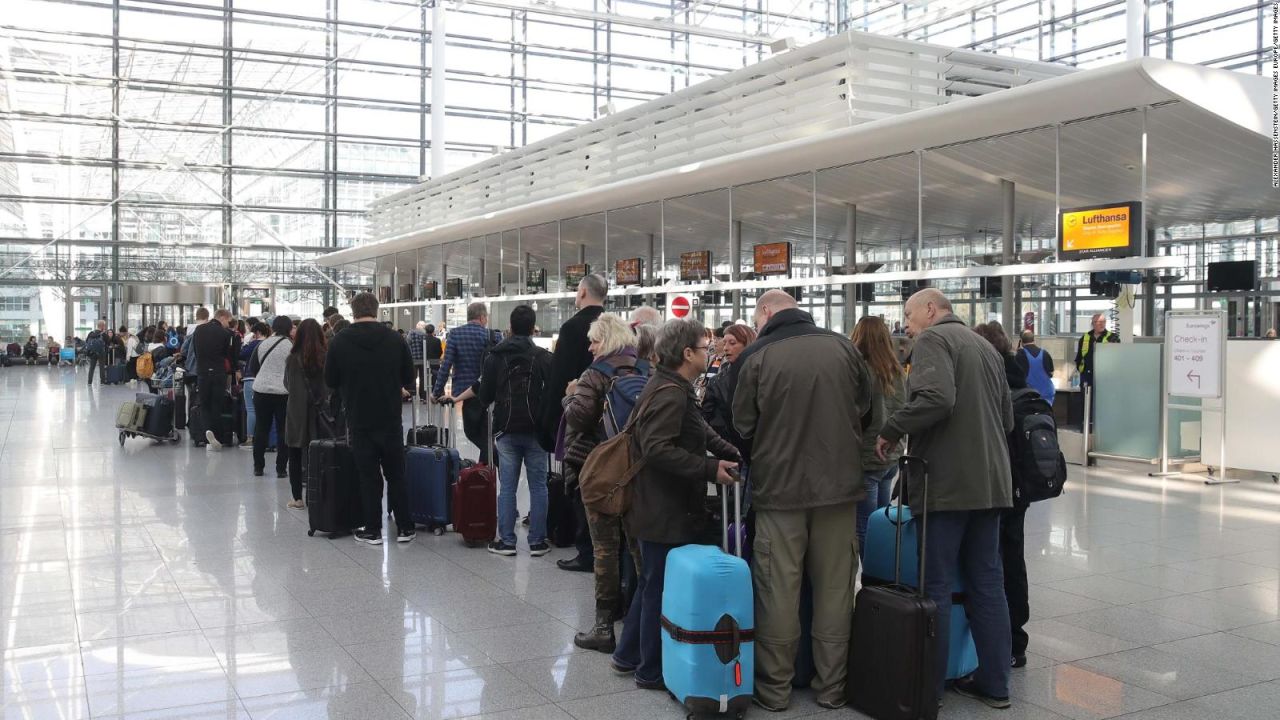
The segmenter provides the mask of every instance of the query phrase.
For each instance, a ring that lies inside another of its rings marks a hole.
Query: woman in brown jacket
[[[631,373],[649,374],[648,363],[638,361],[635,334],[617,315],[605,313],[589,325],[588,338],[594,361],[578,379],[569,383],[563,403],[565,423],[565,465],[573,484],[588,454],[605,436],[603,425],[604,402],[611,385],[610,372],[615,376]],[[595,621],[592,628],[575,636],[575,644],[581,648],[610,653],[615,649],[614,623],[623,611],[619,577],[622,522],[621,517],[601,514],[588,508],[586,512],[594,553],[596,610]],[[630,542],[633,558],[639,553]]]
[[[636,685],[643,689],[662,689],[660,618],[666,555],[673,548],[698,541],[704,535],[706,482],[734,483],[739,452],[710,428],[702,417],[692,383],[705,371],[709,344],[701,324],[693,320],[671,320],[664,325],[656,341],[660,366],[638,401],[632,430],[645,465],[632,483],[632,504],[624,519],[628,536],[639,542],[642,565],[636,596],[626,618],[622,636],[610,664],[617,673],[634,673]],[[719,459],[707,457],[708,450]]]

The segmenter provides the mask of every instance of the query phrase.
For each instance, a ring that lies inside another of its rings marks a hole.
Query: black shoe
[[[289,476],[288,475],[287,471],[277,471],[277,478],[280,479],[285,479]]]
[[[1011,668],[1020,668],[1025,667],[1027,663],[1027,659],[1025,655],[1013,655],[1011,661]]]
[[[529,554],[533,557],[539,557],[548,554],[551,548],[545,541],[541,543],[535,544],[529,546]]]
[[[383,539],[380,534],[368,533],[361,531],[354,534],[356,542],[377,546],[383,545]]]
[[[570,559],[565,559],[557,561],[557,567],[565,571],[578,572],[594,572],[594,560],[583,560],[580,556]]]
[[[255,477],[260,477],[264,476],[264,470],[262,469],[254,469],[253,473]]]
[[[609,663],[609,667],[615,674],[622,675],[633,675],[635,671],[635,668],[628,668],[618,664],[617,660],[611,657]]]
[[[494,540],[489,543],[487,548],[490,553],[505,556],[513,556],[517,554],[515,546],[507,544],[499,540]]]
[[[396,539],[398,543],[408,543],[415,539],[416,535],[416,529],[409,529],[407,530],[402,530],[397,533]]]
[[[636,676],[635,680],[635,684],[638,689],[647,690],[665,690],[667,689],[662,679],[660,678],[650,681],[643,680]]]
[[[955,681],[953,688],[956,693],[965,697],[977,700],[994,709],[1007,709],[1012,706],[1008,697],[1000,697],[989,695],[978,688],[972,677],[966,677]]]

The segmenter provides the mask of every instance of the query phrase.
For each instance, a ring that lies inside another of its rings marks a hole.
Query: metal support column
[[[112,4],[112,68],[111,101],[112,105],[111,136],[112,151],[111,158],[111,184],[110,197],[118,200],[120,196],[120,128],[121,94],[120,0],[115,0]],[[119,282],[120,224],[120,207],[118,201],[110,207],[111,233],[111,280]]]
[[[1127,0],[1126,5],[1125,23],[1126,27],[1126,59],[1131,60],[1145,57],[1145,37],[1147,0]]]
[[[857,253],[857,242],[856,222],[857,218],[856,205],[852,204],[845,204],[845,273],[857,273],[856,267],[858,262]],[[846,333],[852,332],[856,318],[855,307],[857,299],[856,284],[851,283],[844,286],[844,329]]]
[[[1002,265],[1013,265],[1016,249],[1015,206],[1015,183],[1003,178],[1000,183],[1003,211],[1003,230],[1001,260]],[[1003,277],[1001,288],[1001,316],[1006,334],[1015,338],[1019,331],[1016,324],[1017,298],[1019,293],[1017,278],[1012,276]]]
[[[445,118],[447,110],[446,89],[447,41],[445,0],[434,0],[432,11],[432,30],[431,35],[432,55],[431,78],[431,176],[434,180],[445,173]]]
[[[1142,284],[1143,301],[1141,321],[1141,335],[1145,337],[1151,337],[1156,334],[1155,327],[1156,314],[1155,309],[1157,290],[1156,271],[1148,270],[1144,272]],[[1148,227],[1146,236],[1144,240],[1145,247],[1144,256],[1152,257],[1156,255],[1156,241],[1154,228]]]
[[[655,251],[657,240],[657,236],[653,233],[648,233],[647,254],[645,260],[645,269],[642,273],[647,272],[647,276],[648,282],[643,284],[657,284],[656,279],[658,276],[658,267],[655,261]]]
[[[730,281],[735,282],[740,280],[742,227],[741,221],[735,220],[731,222],[729,257]],[[736,320],[742,317],[742,292],[734,289],[731,293],[732,319]]]

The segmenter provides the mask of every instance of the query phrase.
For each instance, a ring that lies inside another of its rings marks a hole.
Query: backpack
[[[632,419],[640,413],[635,413],[615,435],[597,445],[590,453],[578,475],[581,500],[586,508],[602,514],[620,517],[628,511],[631,505],[632,492],[631,483],[643,468],[647,458],[641,455],[632,436]],[[667,387],[678,387],[674,382],[655,389],[651,397]]]
[[[146,380],[151,378],[154,374],[154,358],[150,352],[144,352],[137,357],[136,366],[136,374],[138,378]]]
[[[1065,460],[1059,448],[1055,421],[1050,404],[1034,389],[1026,388],[1013,391],[1014,428],[1009,443],[1015,505],[1024,506],[1030,503],[1057,497],[1062,493],[1067,475]]]
[[[91,357],[96,358],[100,358],[105,355],[106,347],[105,342],[101,334],[91,336],[87,340],[85,346],[86,353]]]
[[[626,426],[634,408],[649,379],[649,362],[642,359],[637,361],[634,368],[626,367],[616,368],[605,362],[594,363],[591,368],[610,378],[609,386],[604,398],[604,409],[602,417],[606,438],[613,438]]]
[[[550,374],[551,353],[541,347],[533,346],[529,351],[506,356],[504,374],[499,380],[496,396],[497,414],[506,419],[501,432],[532,432],[537,426],[537,420],[540,416],[540,406],[545,390],[546,379]]]

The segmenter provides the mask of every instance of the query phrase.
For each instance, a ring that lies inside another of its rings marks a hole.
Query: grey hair
[[[655,352],[660,326],[656,324],[646,324],[637,325],[634,329],[637,343],[637,356],[642,359],[653,361],[655,358]]]
[[[660,365],[671,370],[679,368],[684,362],[684,349],[695,348],[706,334],[705,328],[699,321],[685,318],[669,320],[661,328],[657,336],[656,350]]]
[[[603,313],[589,326],[588,335],[589,340],[599,343],[598,356],[603,357],[636,346],[636,338],[624,321],[617,315],[610,313]]]
[[[660,326],[662,321],[662,313],[653,307],[648,305],[642,305],[634,310],[631,316],[631,320],[634,326],[638,327],[644,325]]]
[[[467,320],[471,321],[487,317],[489,314],[487,306],[484,302],[473,302],[467,306]]]
[[[604,300],[607,295],[608,289],[608,283],[603,275],[596,273],[592,273],[584,277],[580,280],[579,287],[585,290],[586,294],[593,299]]]

